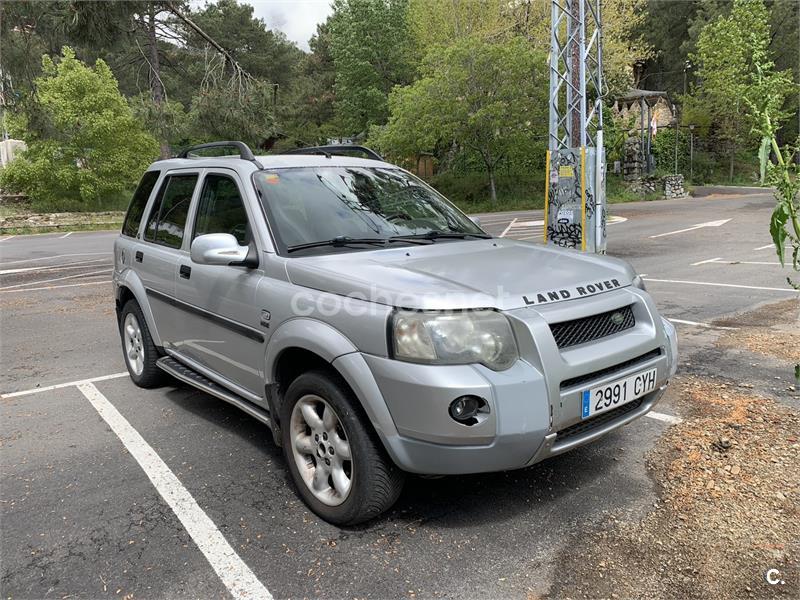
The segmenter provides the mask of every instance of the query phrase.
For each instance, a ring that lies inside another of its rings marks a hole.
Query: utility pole
[[[560,246],[596,253],[606,253],[605,155],[603,146],[602,107],[602,38],[600,0],[551,0],[551,36],[549,110],[549,138],[546,163],[545,218],[545,241]]]

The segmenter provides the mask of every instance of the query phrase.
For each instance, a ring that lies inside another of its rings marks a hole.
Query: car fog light
[[[476,396],[467,395],[456,398],[450,405],[449,412],[453,419],[463,424],[473,424],[477,415],[483,408],[487,406],[485,400]]]

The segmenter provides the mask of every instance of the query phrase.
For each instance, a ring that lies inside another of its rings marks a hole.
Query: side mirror
[[[233,263],[242,263],[247,258],[250,249],[246,246],[240,246],[237,240],[233,235],[224,233],[213,233],[199,236],[192,241],[190,252],[191,260],[197,264],[218,265],[229,265]]]
[[[475,216],[470,216],[472,217],[469,217],[472,222],[480,228],[481,226],[481,222],[479,217]]]

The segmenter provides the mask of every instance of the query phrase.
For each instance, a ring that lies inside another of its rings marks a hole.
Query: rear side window
[[[127,236],[136,237],[146,206],[147,202],[156,183],[160,175],[160,171],[148,171],[143,176],[133,196],[125,217],[122,228],[122,234]]]
[[[200,197],[194,235],[193,237],[213,233],[227,233],[233,235],[241,246],[249,245],[250,240],[250,231],[246,212],[237,186],[234,180],[227,176],[214,174],[210,174],[205,179],[203,190]]]
[[[186,221],[193,192],[198,179],[196,174],[189,175],[175,175],[167,177],[161,187],[145,228],[145,239],[156,243],[178,249],[182,243]]]

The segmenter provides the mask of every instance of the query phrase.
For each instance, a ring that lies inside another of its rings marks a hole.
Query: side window
[[[245,246],[249,244],[251,238],[251,234],[245,209],[235,181],[227,176],[215,174],[209,174],[205,179],[199,202],[194,233],[194,237],[211,233],[229,233],[235,237],[240,245]]]
[[[135,237],[138,231],[146,206],[147,202],[156,183],[160,175],[160,171],[148,171],[143,176],[133,196],[125,217],[122,228],[122,234],[131,237]]]
[[[192,195],[198,179],[197,173],[189,175],[174,175],[166,178],[160,189],[147,223],[144,236],[146,240],[179,249],[183,239],[185,226]]]

